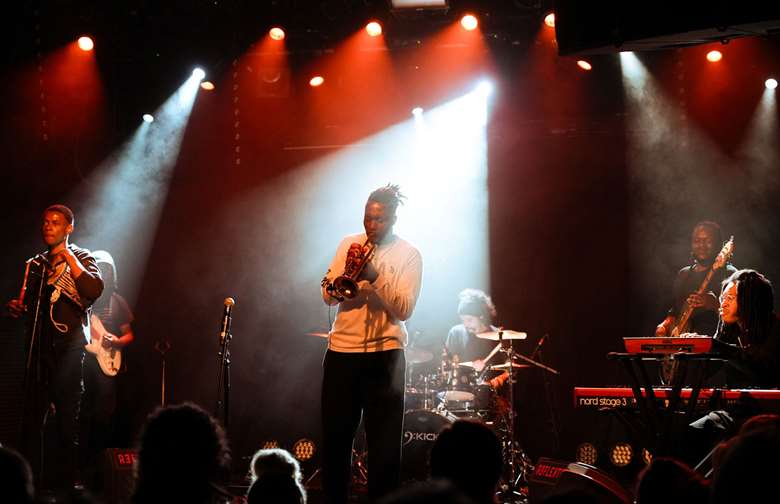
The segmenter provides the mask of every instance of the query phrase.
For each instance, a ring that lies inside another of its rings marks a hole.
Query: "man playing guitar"
[[[88,352],[85,363],[85,388],[87,392],[85,397],[84,406],[87,421],[84,425],[88,458],[95,462],[105,448],[126,446],[130,442],[128,429],[124,420],[128,415],[120,414],[126,405],[126,388],[123,383],[122,371],[126,368],[124,350],[135,340],[131,324],[134,318],[127,302],[117,291],[117,276],[114,260],[110,253],[104,250],[96,250],[93,254],[101,273],[105,287],[103,294],[93,305],[90,326],[91,342],[86,348]],[[101,479],[97,474],[93,483],[98,484]],[[99,467],[96,462],[89,467]]]
[[[677,336],[682,333],[695,333],[713,336],[717,327],[719,306],[718,295],[722,281],[738,270],[733,265],[728,264],[716,269],[702,295],[697,292],[711,268],[723,244],[721,229],[717,223],[710,221],[703,221],[694,226],[691,238],[691,256],[694,262],[679,271],[674,282],[673,293],[673,301],[665,319],[656,327],[655,335],[660,337]],[[689,306],[693,308],[686,327],[676,331],[679,319]]]

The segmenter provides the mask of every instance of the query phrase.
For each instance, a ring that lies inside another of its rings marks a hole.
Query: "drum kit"
[[[477,338],[498,342],[495,347],[483,360],[461,362],[444,352],[439,363],[433,367],[434,356],[432,352],[421,348],[407,347],[405,351],[407,366],[402,462],[402,477],[404,481],[420,481],[428,478],[428,460],[432,446],[442,429],[460,419],[480,422],[488,426],[496,433],[503,447],[504,469],[501,485],[504,502],[523,498],[518,490],[526,486],[533,467],[530,459],[520,447],[515,438],[514,382],[516,372],[535,367],[556,374],[560,372],[514,351],[512,341],[526,339],[527,335],[523,332],[500,329],[476,334]],[[503,362],[489,363],[498,353],[504,356]],[[327,333],[307,333],[312,336],[327,337]],[[358,453],[352,457],[359,461],[365,458]]]
[[[406,480],[424,480],[427,476],[427,462],[431,449],[440,431],[460,418],[480,422],[490,427],[500,439],[504,454],[504,472],[502,486],[505,501],[520,497],[519,489],[526,486],[528,477],[533,469],[530,459],[520,447],[515,438],[514,426],[516,415],[514,408],[513,387],[516,371],[536,367],[558,375],[558,371],[514,351],[511,342],[526,339],[526,332],[500,330],[475,334],[477,338],[498,342],[496,346],[483,360],[461,362],[444,352],[440,363],[433,371],[419,372],[420,368],[430,370],[434,354],[422,349],[406,348],[407,376],[402,462],[402,477]],[[489,364],[498,353],[504,356],[502,363]]]

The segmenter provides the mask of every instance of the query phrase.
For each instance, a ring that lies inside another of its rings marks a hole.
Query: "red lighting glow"
[[[578,59],[577,64],[579,68],[585,71],[589,71],[592,70],[592,66],[588,61],[584,60],[579,60]]]
[[[324,82],[324,78],[321,76],[317,75],[317,76],[312,77],[309,82],[310,86],[315,87],[321,86]]]
[[[717,62],[721,60],[723,56],[721,52],[717,50],[712,50],[707,53],[706,57],[709,62]]]
[[[478,26],[478,20],[474,15],[470,14],[465,14],[461,19],[461,25],[465,30],[470,31],[475,30]]]
[[[545,16],[544,20],[544,24],[548,27],[553,28],[555,27],[555,15],[554,13],[550,13]]]
[[[274,27],[269,30],[269,34],[270,38],[274,40],[279,41],[283,40],[285,37],[285,33],[283,29],[279,27]]]
[[[382,34],[382,27],[380,23],[376,21],[371,21],[366,25],[365,29],[369,36],[376,37]]]
[[[78,39],[78,45],[81,50],[86,51],[84,52],[90,51],[94,48],[94,44],[93,40],[89,37],[87,36],[83,36]]]

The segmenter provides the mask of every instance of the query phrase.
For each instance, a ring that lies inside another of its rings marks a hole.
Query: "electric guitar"
[[[103,373],[108,376],[116,376],[121,367],[122,354],[120,349],[112,346],[107,348],[102,345],[103,336],[108,332],[103,325],[99,318],[93,313],[90,318],[90,328],[91,342],[84,347],[87,351],[94,354]]]
[[[724,267],[732,256],[734,251],[734,242],[732,235],[722,248],[696,292],[699,296],[706,292],[713,275],[716,270]],[[695,308],[691,305],[686,303],[684,308],[671,332],[671,337],[678,337],[687,332],[689,327],[690,318]],[[671,383],[677,367],[677,362],[672,360],[666,355],[661,364],[661,375],[662,383],[667,384]]]
[[[733,235],[724,245],[714,261],[710,269],[700,285],[696,293],[700,295],[705,293],[715,271],[723,267],[733,255],[734,250]],[[686,302],[685,308],[680,315],[677,323],[673,329],[671,335],[673,337],[677,337],[686,332],[688,328],[691,315],[695,308]]]

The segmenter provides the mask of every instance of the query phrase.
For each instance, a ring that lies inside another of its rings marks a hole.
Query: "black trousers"
[[[82,459],[80,443],[80,424],[81,404],[84,391],[83,374],[83,368],[85,353],[81,347],[62,351],[56,355],[53,372],[53,379],[50,385],[50,397],[55,409],[54,415],[56,438],[52,440],[53,450],[48,453],[54,460],[48,460],[45,465],[51,469],[53,479],[54,488],[70,488],[78,475]],[[52,421],[51,416],[46,421]]]
[[[347,501],[351,475],[351,456],[353,441],[362,413],[364,417],[368,455],[368,488],[370,500],[374,501],[398,487],[400,483],[401,450],[404,404],[405,357],[402,349],[369,353],[344,353],[328,350],[325,356],[322,395],[323,460],[322,465],[323,487],[327,504],[342,504]]]

